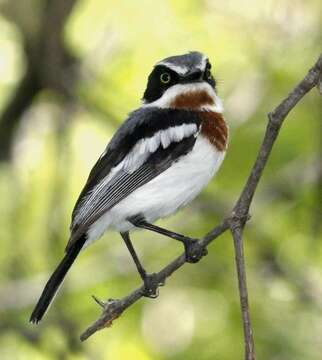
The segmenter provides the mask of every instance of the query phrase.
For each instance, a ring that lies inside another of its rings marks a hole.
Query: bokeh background
[[[72,207],[92,166],[127,113],[139,106],[148,75],[154,63],[167,56],[193,50],[207,52],[213,64],[219,92],[224,101],[231,132],[230,147],[224,164],[217,177],[193,204],[175,216],[159,223],[180,232],[198,237],[204,234],[229,213],[245,181],[258,150],[266,124],[266,114],[292,89],[318,57],[322,42],[322,4],[320,0],[247,1],[175,0],[112,0],[0,0],[0,332],[0,356],[1,360],[28,359],[177,359],[242,359],[243,339],[232,241],[227,233],[210,246],[208,256],[197,266],[187,265],[170,278],[156,300],[143,299],[128,310],[111,328],[98,333],[84,344],[79,341],[79,334],[101,312],[89,295],[94,294],[102,299],[122,297],[139,285],[140,281],[130,257],[118,234],[110,233],[80,256],[70,272],[59,295],[42,323],[36,327],[27,323],[30,313],[48,277],[62,256],[67,239]],[[246,230],[246,254],[251,308],[258,359],[322,359],[322,115],[321,98],[315,89],[292,112],[285,123],[252,205],[252,218]],[[158,235],[137,232],[134,236],[134,242],[148,271],[157,271],[182,251],[181,245]]]

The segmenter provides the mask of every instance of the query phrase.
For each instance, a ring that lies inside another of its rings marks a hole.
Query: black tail
[[[30,322],[36,324],[41,320],[52,301],[62,282],[64,278],[83,246],[86,240],[86,236],[85,235],[80,238],[69,248],[64,257],[48,281],[41,295],[35,308],[32,313],[30,318]]]

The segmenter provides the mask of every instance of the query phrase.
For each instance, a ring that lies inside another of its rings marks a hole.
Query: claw
[[[165,279],[164,280],[160,280],[158,283],[158,284],[160,287],[165,285],[166,282]]]
[[[184,247],[185,245],[186,262],[191,263],[195,263],[199,261],[202,257],[207,255],[208,253],[207,249],[204,246],[200,245],[199,241],[198,240],[190,239],[189,241],[185,242]]]
[[[107,304],[103,301],[99,299],[94,295],[92,295],[92,297],[96,303],[102,307],[104,309],[106,305]]]
[[[143,296],[151,298],[157,298],[159,294],[159,290],[158,288],[160,285],[160,283],[157,277],[157,274],[153,273],[151,274],[147,274],[144,280],[144,285],[145,287],[143,292]]]

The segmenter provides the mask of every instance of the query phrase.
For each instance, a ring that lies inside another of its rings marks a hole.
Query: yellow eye
[[[170,74],[166,72],[164,74],[163,72],[160,76],[160,79],[161,83],[166,84],[168,84],[170,82],[171,78]]]

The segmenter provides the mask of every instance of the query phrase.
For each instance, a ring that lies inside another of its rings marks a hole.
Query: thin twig
[[[235,250],[235,259],[237,271],[240,300],[243,322],[244,333],[245,347],[245,360],[254,360],[255,356],[253,334],[251,323],[249,307],[247,286],[245,261],[243,241],[243,223],[239,220],[241,219],[231,220],[230,226],[231,232],[233,237]]]
[[[236,264],[237,268],[242,312],[245,341],[245,360],[254,360],[255,358],[253,335],[249,312],[244,255],[243,250],[243,232],[244,226],[249,217],[249,209],[256,189],[271,152],[273,146],[283,122],[287,115],[295,106],[301,98],[314,87],[318,85],[322,74],[322,54],[314,66],[305,77],[281,103],[275,110],[268,115],[269,119],[265,135],[256,160],[249,177],[236,204],[233,209],[232,214],[219,225],[199,241],[201,245],[206,246],[217,238],[228,229],[231,231],[234,239],[236,254]],[[142,297],[143,285],[121,300],[110,300],[103,304],[103,310],[102,314],[97,321],[86,330],[81,336],[81,341],[85,340],[99,330],[105,327],[109,327],[115,319],[121,315],[126,309],[137,301]],[[160,283],[163,283],[172,273],[185,264],[185,257],[183,253],[159,272],[156,276]]]
[[[236,264],[238,279],[241,309],[242,313],[245,345],[245,360],[255,360],[255,355],[253,333],[250,316],[247,287],[245,265],[243,239],[243,234],[245,219],[249,218],[249,209],[255,192],[265,167],[284,120],[288,114],[305,94],[309,92],[313,87],[318,86],[322,75],[322,54],[314,66],[305,77],[277,107],[272,112],[267,115],[269,119],[264,138],[254,165],[243,190],[235,206],[230,219],[230,229],[234,238]]]

